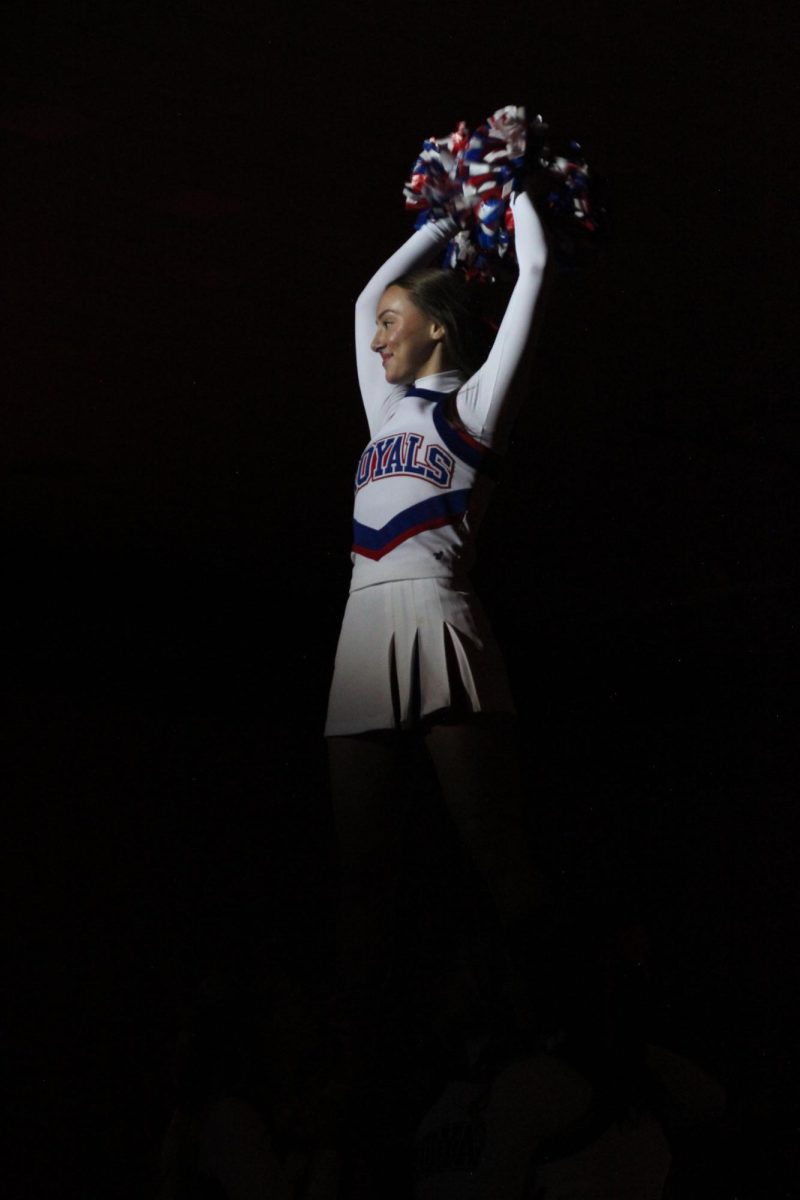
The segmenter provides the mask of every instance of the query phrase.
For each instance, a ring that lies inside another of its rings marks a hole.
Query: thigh
[[[548,900],[549,890],[545,877],[534,863],[531,851],[527,814],[520,779],[514,719],[481,715],[466,723],[435,725],[427,734],[426,741],[445,802],[464,843],[488,886],[506,927],[510,929],[540,916]]]
[[[523,811],[521,786],[518,763],[516,724],[513,717],[503,715],[478,714],[471,721],[435,724],[427,730],[425,740],[445,802],[457,821],[481,818],[490,813],[494,818],[521,820]]]
[[[335,823],[342,865],[347,867],[395,854],[400,845],[407,807],[405,779],[407,771],[404,740],[400,734],[377,733],[364,735],[331,737],[327,739],[331,789]]]

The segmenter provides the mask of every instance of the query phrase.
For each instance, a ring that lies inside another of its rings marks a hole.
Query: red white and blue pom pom
[[[597,232],[598,220],[593,201],[589,170],[577,142],[570,142],[567,155],[554,155],[546,143],[547,127],[540,116],[528,123],[524,107],[504,106],[471,132],[463,120],[449,137],[427,139],[413,167],[410,181],[404,187],[406,209],[417,213],[416,228],[431,220],[451,215],[461,228],[448,244],[444,258],[446,267],[461,268],[470,276],[493,278],[500,260],[513,261],[513,217],[509,201],[514,191],[520,186],[526,169],[537,168],[550,176],[549,189],[544,198],[544,216],[550,216],[563,244],[566,226],[587,233]]]

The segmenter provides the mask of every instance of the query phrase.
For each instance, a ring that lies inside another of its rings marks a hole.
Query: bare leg
[[[529,990],[522,981],[535,967],[536,944],[541,942],[549,916],[548,889],[543,875],[534,868],[528,843],[513,724],[508,719],[479,719],[463,724],[434,726],[425,738],[446,804],[470,854],[490,892],[506,934],[507,950],[512,970],[512,992],[518,1019],[527,1026],[531,1021]]]
[[[389,964],[389,934],[400,863],[406,808],[401,737],[389,734],[328,738],[329,766],[340,863],[340,887],[337,929],[337,1011],[334,1017],[344,1052],[355,1059],[368,1056],[369,1027],[375,1022],[379,995]]]
[[[426,739],[444,799],[459,832],[490,891],[502,921],[508,926],[539,916],[547,895],[543,876],[534,870],[528,843],[513,726],[509,720],[477,720],[473,723],[434,726]]]

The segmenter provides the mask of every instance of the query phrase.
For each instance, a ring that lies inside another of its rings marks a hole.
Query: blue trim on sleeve
[[[474,470],[486,474],[493,479],[497,479],[500,472],[500,457],[490,448],[477,445],[448,420],[446,414],[446,404],[451,399],[455,400],[456,393],[447,393],[411,386],[406,390],[406,396],[416,396],[435,401],[433,416],[435,426],[439,435],[449,450]]]
[[[459,431],[446,418],[444,407],[444,401],[436,404],[433,414],[434,424],[439,435],[449,450],[476,471],[490,473],[495,469],[492,461],[494,457],[488,448],[482,449],[472,444],[463,437]]]

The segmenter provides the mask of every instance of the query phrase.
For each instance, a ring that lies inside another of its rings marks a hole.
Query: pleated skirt
[[[424,578],[380,583],[356,590],[349,595],[338,644],[324,735],[336,736],[381,730],[409,730],[420,726],[435,715],[447,720],[466,718],[477,712],[514,713],[514,707],[504,663],[477,595],[468,588],[448,578]]]

